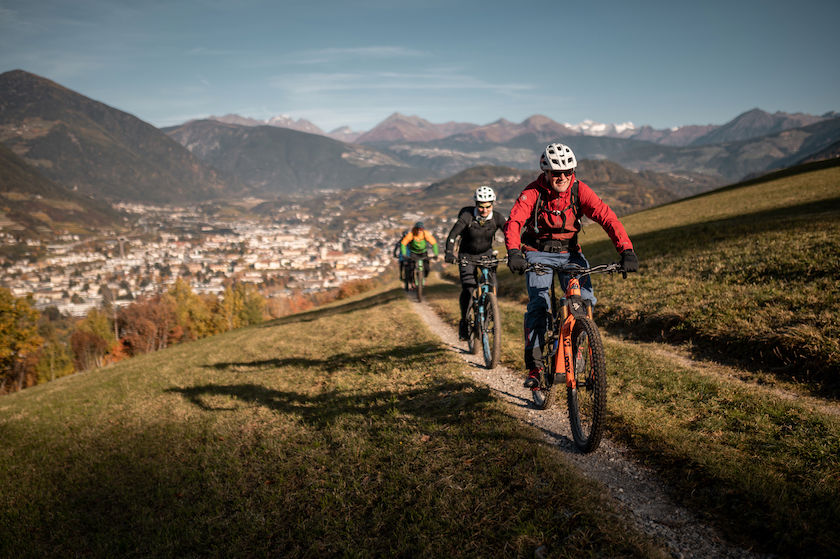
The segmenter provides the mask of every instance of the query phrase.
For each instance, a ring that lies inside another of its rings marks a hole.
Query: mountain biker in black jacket
[[[475,206],[468,206],[461,209],[456,222],[450,231],[445,244],[445,263],[455,263],[456,259],[454,253],[456,240],[460,235],[459,255],[482,256],[491,254],[493,240],[497,230],[503,230],[506,221],[502,213],[492,211],[496,200],[495,192],[488,186],[479,186],[474,193]],[[472,292],[477,285],[475,274],[475,264],[460,265],[459,272],[462,289],[459,298],[461,317],[459,325],[459,338],[464,341],[469,337],[468,326],[465,318],[470,302]],[[492,284],[496,285],[495,266],[490,272]]]
[[[405,281],[405,261],[402,255],[401,250],[401,241],[409,232],[409,230],[405,230],[400,234],[400,239],[395,244],[393,249],[392,254],[394,258],[398,259],[399,269],[400,281]]]

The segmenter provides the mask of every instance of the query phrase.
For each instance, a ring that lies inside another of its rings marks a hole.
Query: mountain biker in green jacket
[[[461,209],[456,222],[450,230],[445,246],[445,262],[456,263],[454,252],[456,239],[461,238],[458,255],[481,256],[490,255],[496,231],[503,228],[506,220],[501,213],[493,211],[496,195],[490,186],[479,186],[474,193],[475,206],[468,206]],[[465,317],[469,306],[472,292],[477,285],[474,264],[463,264],[458,268],[462,290],[459,299],[461,315],[459,326],[459,339],[466,340],[469,336],[468,325]],[[492,284],[496,285],[495,267],[489,271]]]
[[[424,277],[428,277],[429,267],[428,247],[431,246],[435,258],[437,258],[439,251],[438,244],[433,235],[424,228],[423,222],[418,221],[407,235],[405,235],[401,241],[401,253],[406,264],[405,276],[409,281],[409,288],[415,287],[413,283],[413,276],[415,264],[415,259],[409,257],[409,253],[416,256],[422,256],[424,271]]]

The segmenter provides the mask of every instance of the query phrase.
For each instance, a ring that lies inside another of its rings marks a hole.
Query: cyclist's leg
[[[529,298],[524,318],[524,332],[525,338],[524,359],[526,367],[529,371],[540,367],[542,360],[542,349],[550,308],[550,287],[553,275],[549,272],[541,275],[534,272],[526,272],[526,282]],[[551,263],[551,254],[533,251],[527,251],[524,256],[529,263]]]
[[[424,277],[428,277],[429,271],[429,264],[430,260],[428,256],[427,256],[423,258],[424,273]]]
[[[477,285],[474,273],[475,266],[471,264],[467,264],[463,265],[459,265],[459,277],[462,288],[461,302],[462,316],[464,315],[472,292]],[[466,302],[464,302],[464,293],[466,293]]]
[[[415,263],[413,259],[409,258],[404,261],[405,267],[405,277],[411,286],[414,284],[413,278],[414,274]]]
[[[459,326],[459,336],[463,339],[467,339],[469,334],[466,319],[467,311],[471,303],[473,291],[477,285],[474,273],[475,266],[471,264],[459,265],[459,275],[462,289],[459,298],[459,303],[461,315]]]

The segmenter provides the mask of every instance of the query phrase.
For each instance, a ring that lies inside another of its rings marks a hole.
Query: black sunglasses
[[[552,177],[556,177],[571,176],[574,172],[574,170],[551,170],[550,173]]]
[[[483,209],[492,208],[492,203],[480,203],[476,205],[478,206],[476,207]]]

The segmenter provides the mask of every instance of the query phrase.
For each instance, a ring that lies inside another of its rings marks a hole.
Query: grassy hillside
[[[344,304],[148,354],[101,370],[68,377],[0,399],[0,557],[89,556],[207,557],[396,556],[445,557],[531,556],[542,545],[554,556],[665,557],[661,550],[622,522],[598,488],[569,471],[559,452],[544,443],[542,434],[518,424],[488,393],[459,372],[464,364],[423,326],[398,289]]]
[[[840,378],[840,319],[840,260],[840,167],[834,161],[798,168],[622,218],[639,254],[643,269],[626,280],[616,277],[596,277],[596,321],[617,336],[608,338],[610,436],[623,441],[671,482],[677,499],[699,509],[731,537],[763,550],[793,557],[806,548],[810,556],[834,556],[840,544],[840,459]],[[526,298],[523,279],[502,269],[499,278],[504,316],[503,362],[522,371],[522,315]],[[580,238],[590,263],[610,262],[617,258],[614,248],[597,225],[591,225]],[[457,287],[441,286],[430,300],[454,325],[457,321]],[[666,346],[623,342],[624,337],[646,342],[683,342],[678,351]],[[687,355],[747,368],[692,364]]]
[[[642,270],[631,282],[605,283],[598,293],[601,300],[599,318],[603,324],[622,329],[641,340],[690,341],[698,352],[753,368],[770,369],[781,378],[798,380],[820,394],[840,397],[840,237],[840,168],[835,161],[831,167],[803,171],[767,181],[756,181],[634,214],[623,219],[640,259]],[[615,251],[597,224],[581,236],[585,252],[592,263],[615,259]]]
[[[120,214],[105,203],[78,194],[64,188],[43,177],[32,167],[18,157],[4,145],[0,143],[0,230],[7,228],[25,236],[36,236],[40,231],[53,232],[65,230],[76,233],[89,231],[93,228],[105,226],[117,226],[120,221]]]

